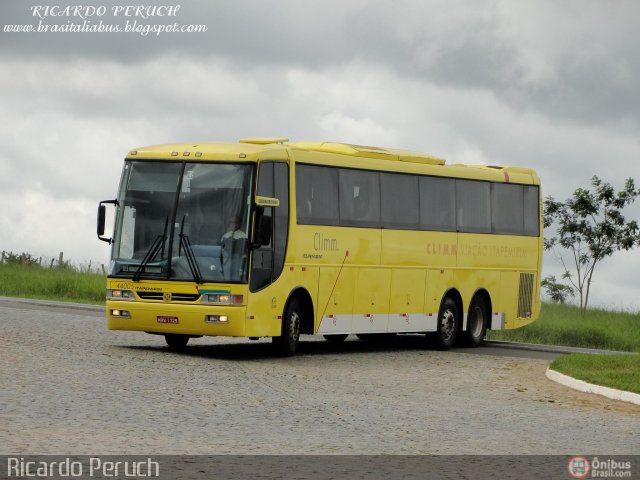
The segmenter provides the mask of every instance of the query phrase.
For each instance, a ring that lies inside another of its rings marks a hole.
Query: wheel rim
[[[455,315],[449,308],[443,312],[441,319],[441,331],[442,339],[446,341],[451,339],[455,333],[456,323],[455,319]]]
[[[470,316],[469,320],[470,324],[468,328],[471,334],[474,338],[478,338],[482,334],[483,324],[483,313],[481,308],[475,307]]]
[[[300,318],[296,311],[291,313],[290,322],[289,335],[289,339],[290,345],[298,341],[300,329]]]

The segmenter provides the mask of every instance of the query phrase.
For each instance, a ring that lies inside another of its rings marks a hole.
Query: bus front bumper
[[[106,301],[107,328],[111,330],[127,330],[163,334],[182,334],[198,336],[245,336],[246,307],[238,306],[184,305],[186,304],[175,305],[160,303],[113,301]]]

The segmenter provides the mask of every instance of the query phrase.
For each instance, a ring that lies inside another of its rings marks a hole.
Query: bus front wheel
[[[293,356],[297,350],[299,341],[301,322],[301,310],[299,302],[296,298],[292,298],[288,304],[282,320],[281,335],[272,339],[276,354],[280,356]]]
[[[166,344],[173,349],[180,349],[185,348],[188,342],[190,337],[188,335],[172,334],[166,334],[165,336]]]
[[[457,305],[451,298],[448,297],[444,299],[441,305],[438,316],[437,331],[429,335],[430,338],[435,348],[439,350],[447,350],[452,347],[455,341],[459,324],[459,315]]]

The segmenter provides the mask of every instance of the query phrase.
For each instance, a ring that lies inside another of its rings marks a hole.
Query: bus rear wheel
[[[173,349],[181,349],[185,348],[190,338],[188,335],[174,334],[165,334],[165,340],[169,347]]]
[[[459,315],[456,303],[450,297],[446,297],[443,301],[440,308],[438,316],[437,331],[427,335],[434,347],[439,350],[448,350],[454,345],[459,325]]]
[[[273,345],[276,354],[280,356],[291,356],[295,354],[297,350],[299,341],[301,322],[301,309],[298,300],[292,297],[287,306],[282,321],[281,336],[271,338]]]
[[[484,301],[480,296],[475,296],[470,303],[467,324],[467,330],[463,334],[463,340],[465,345],[469,347],[478,347],[483,341],[486,333],[487,325],[487,309]]]

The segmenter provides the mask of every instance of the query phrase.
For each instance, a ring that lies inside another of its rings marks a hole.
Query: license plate
[[[179,324],[179,322],[178,317],[168,316],[158,316],[157,319],[157,323],[166,324]]]

